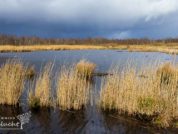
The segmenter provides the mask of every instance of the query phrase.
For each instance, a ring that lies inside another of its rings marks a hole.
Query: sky
[[[168,38],[173,38],[178,37],[178,0],[0,0],[0,33],[24,36],[56,37],[67,38],[78,38],[99,37],[119,39],[134,38],[149,38],[153,39]]]

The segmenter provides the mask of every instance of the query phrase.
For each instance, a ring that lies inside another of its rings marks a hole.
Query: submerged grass
[[[63,67],[59,76],[57,84],[57,102],[59,106],[62,110],[72,109],[75,110],[79,110],[81,109],[88,104],[89,98],[89,82],[83,77],[79,77],[77,71],[75,70],[75,66],[73,66],[68,68],[64,67]]]
[[[119,112],[119,113],[136,116],[143,120],[148,120],[154,123],[158,124],[162,126],[169,126],[174,118],[178,118],[178,90],[177,86],[178,82],[178,78],[177,69],[171,64],[167,64],[162,67],[157,70],[159,71],[153,71],[156,69],[152,69],[145,71],[147,78],[138,77],[138,72],[136,72],[136,69],[132,68],[127,69],[119,73],[116,69],[113,74],[114,75],[109,76],[103,80],[101,88],[100,99],[99,103],[101,108],[105,110],[115,110]]]
[[[53,65],[54,64],[48,63],[44,68],[43,70],[38,77],[36,81],[36,83],[34,87],[34,90],[33,88],[33,84],[30,90],[28,98],[28,102],[31,108],[43,107],[47,107],[50,106],[51,90],[51,76]]]
[[[17,104],[21,95],[23,91],[25,79],[26,69],[23,65],[21,61],[19,60],[8,60],[5,64],[1,66],[0,71],[0,104],[15,105]]]

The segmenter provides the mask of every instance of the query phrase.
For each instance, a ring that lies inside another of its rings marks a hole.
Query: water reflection
[[[51,120],[50,115],[50,109],[46,108],[42,108],[38,111],[33,112],[33,118],[35,118],[39,124],[39,126],[42,130],[43,131],[47,133],[49,133],[50,124]]]
[[[20,114],[22,113],[22,107],[16,106],[1,105],[0,105],[0,116],[3,117],[3,116],[8,117],[15,117]]]
[[[171,130],[167,129],[160,129],[153,126],[148,125],[150,124],[145,124],[135,119],[132,119],[128,117],[120,116],[116,113],[106,113],[102,112],[103,115],[107,133],[114,134],[116,133],[121,134],[163,134],[170,133],[174,134],[176,131]]]
[[[85,126],[87,122],[87,120],[85,120],[84,111],[77,111],[73,112],[69,111],[60,111],[59,116],[59,125],[62,129],[64,133],[82,133],[83,129]]]

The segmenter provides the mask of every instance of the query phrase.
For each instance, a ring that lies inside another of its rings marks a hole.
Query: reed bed
[[[20,60],[8,60],[5,64],[1,66],[0,71],[0,104],[15,105],[17,104],[21,95],[23,91],[25,80],[26,68],[25,68]]]
[[[85,59],[83,59],[79,61],[76,65],[76,70],[80,78],[81,77],[87,77],[85,78],[90,79],[91,78],[93,73],[94,73],[96,66],[97,65]]]
[[[33,84],[31,87],[30,92],[29,90],[28,102],[30,106],[30,107],[34,108],[41,107],[46,107],[50,106],[51,92],[51,76],[53,65],[54,64],[49,63],[46,65],[45,66],[43,70],[38,77],[36,81],[36,83],[34,87],[34,90],[33,88]]]
[[[107,46],[95,45],[84,44],[78,45],[47,45],[38,44],[34,45],[30,45],[26,46],[28,45],[23,46],[7,45],[0,45],[0,52],[24,52],[37,51],[41,51],[56,50],[81,50],[96,49],[107,49]]]
[[[173,65],[169,64],[162,65],[158,70],[152,69],[143,70],[139,72],[133,68],[129,68],[119,73],[116,68],[113,72],[113,74],[104,79],[102,83],[101,88],[99,104],[102,109],[111,111],[112,110],[118,111],[118,113],[136,116],[144,120],[148,120],[154,123],[158,124],[162,126],[169,126],[172,120],[178,118],[178,86],[177,88],[178,80],[178,76],[177,69]],[[148,77],[139,77],[140,73],[144,75]]]
[[[178,47],[176,43],[161,43],[143,44],[138,45],[136,44],[130,44],[132,45],[124,44],[110,43],[106,45],[98,44],[93,45],[89,44],[68,45],[50,45],[40,44],[23,46],[7,45],[1,45],[0,48],[0,52],[21,52],[38,51],[56,50],[81,50],[96,49],[100,50],[107,49],[116,49],[120,50],[137,51],[154,52],[162,52],[172,54],[178,54]]]
[[[59,106],[62,110],[72,109],[73,110],[79,110],[83,108],[88,104],[89,100],[89,82],[83,77],[79,77],[77,72],[75,68],[75,66],[71,66],[73,67],[68,67],[70,68],[63,67],[59,75],[58,81],[57,84],[57,102]]]
[[[173,120],[178,119],[178,70],[176,66],[171,63],[166,63],[152,68],[143,68],[139,71],[135,68],[130,66],[126,67],[121,71],[121,70],[117,68],[111,69],[109,75],[103,78],[101,85],[100,95],[99,102],[99,107],[106,111],[115,111],[120,114],[124,114],[136,117],[142,120],[151,122],[155,124],[159,125],[163,127],[167,127],[171,125]],[[58,106],[63,110],[81,110],[89,104],[91,95],[90,84],[89,78],[91,77],[95,69],[96,65],[86,60],[81,60],[76,64],[72,66],[67,67],[63,66],[57,78],[56,87],[56,101]],[[27,77],[28,71],[28,67],[25,67],[20,60],[8,60],[5,64],[1,66],[0,71],[0,104],[14,105],[18,104],[20,98],[22,94],[24,88],[24,84]],[[52,95],[51,90],[52,83],[51,78],[52,74],[53,64],[49,63],[48,62],[30,87],[28,98],[28,102],[31,108],[47,107],[51,106]]]

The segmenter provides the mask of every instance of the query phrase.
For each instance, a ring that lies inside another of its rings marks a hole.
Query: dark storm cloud
[[[155,37],[157,38],[173,36],[177,36],[178,34],[175,30],[178,26],[178,24],[174,22],[178,20],[178,0],[0,0],[0,32],[5,33],[23,35],[35,35],[49,37],[91,37],[100,36],[112,38],[120,38],[143,37]]]

